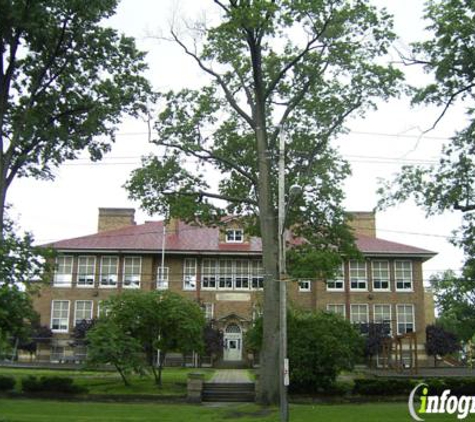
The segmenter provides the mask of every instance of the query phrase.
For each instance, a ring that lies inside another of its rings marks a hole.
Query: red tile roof
[[[158,252],[162,249],[163,221],[147,223],[99,233],[82,237],[58,241],[44,246],[64,251],[109,251],[146,252]],[[167,253],[176,252],[224,253],[251,254],[260,254],[262,249],[260,238],[252,237],[248,243],[242,243],[228,244],[219,242],[219,228],[214,228],[194,226],[179,221],[176,231],[167,232],[165,245]],[[397,255],[431,257],[436,253],[427,250],[358,234],[356,242],[359,250],[366,255]]]

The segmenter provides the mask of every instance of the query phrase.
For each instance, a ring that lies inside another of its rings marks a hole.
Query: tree
[[[158,292],[130,291],[110,298],[106,303],[109,319],[113,320],[115,324],[132,337],[139,343],[147,365],[152,372],[157,385],[161,385],[163,366],[167,352],[172,351],[187,353],[194,351],[201,352],[203,346],[202,334],[205,323],[203,312],[197,303],[172,292]],[[160,350],[160,361],[156,359],[158,350]]]
[[[365,335],[364,337],[365,343],[364,352],[365,356],[369,358],[369,366],[371,366],[373,361],[373,357],[381,353],[383,348],[384,340],[390,338],[390,328],[389,324],[383,323],[369,323],[365,324],[364,331]]]
[[[452,242],[463,249],[467,257],[464,276],[468,279],[473,279],[475,274],[475,223],[473,212],[475,208],[474,190],[475,170],[474,160],[475,154],[473,141],[475,133],[474,102],[475,96],[475,67],[473,58],[475,54],[475,41],[473,37],[475,30],[475,22],[473,18],[475,11],[475,3],[461,0],[428,0],[426,4],[425,18],[430,22],[428,28],[431,36],[428,41],[413,44],[411,57],[404,58],[409,65],[420,65],[435,78],[433,82],[415,90],[413,100],[415,104],[432,104],[443,108],[432,127],[434,129],[452,105],[460,103],[466,106],[468,122],[466,127],[456,132],[452,139],[444,146],[438,164],[430,167],[412,166],[405,166],[396,178],[382,186],[380,190],[382,197],[380,205],[385,207],[411,198],[430,215],[438,214],[447,211],[459,211],[463,213],[463,223]]]
[[[120,374],[125,386],[129,386],[128,374],[132,371],[140,372],[144,366],[143,355],[143,348],[139,341],[121,326],[112,318],[105,317],[98,320],[96,324],[87,332],[86,337],[88,344],[87,362],[91,365],[112,364]]]
[[[52,0],[31,1],[27,0],[0,0],[0,31],[1,35],[0,48],[0,242],[3,237],[4,227],[4,214],[7,192],[15,178],[31,176],[36,178],[53,179],[53,168],[67,160],[76,158],[81,150],[88,149],[93,160],[98,160],[110,147],[110,143],[114,138],[115,129],[123,113],[135,116],[144,109],[151,88],[142,75],[145,68],[144,55],[136,49],[133,39],[120,35],[114,30],[106,26],[103,21],[114,13],[119,0],[100,0],[92,2]]]
[[[444,328],[437,325],[428,325],[426,328],[426,351],[428,355],[434,357],[434,367],[438,366],[437,365],[437,356],[444,356],[457,351],[460,349],[460,345],[455,334],[447,331]]]
[[[297,183],[303,187],[303,193],[292,199],[287,210],[286,227],[293,227],[295,236],[304,237],[310,250],[335,253],[336,248],[345,253],[355,250],[342,207],[342,183],[350,168],[330,145],[330,140],[344,131],[344,124],[351,115],[360,114],[374,105],[376,98],[387,98],[396,94],[402,76],[400,72],[377,61],[387,50],[394,37],[391,31],[392,21],[385,11],[378,11],[365,0],[356,2],[344,0],[295,2],[286,0],[262,1],[213,0],[222,18],[214,27],[207,27],[205,23],[187,24],[193,39],[189,42],[176,26],[172,27],[169,38],[209,77],[210,83],[199,90],[186,89],[162,94],[165,109],[157,116],[155,145],[159,146],[160,157],[150,156],[144,159],[142,168],[135,170],[126,186],[132,199],[139,200],[147,211],[205,224],[220,224],[225,214],[241,215],[247,230],[262,237],[264,277],[264,348],[261,353],[260,402],[275,403],[279,401],[278,319],[279,291],[277,208],[278,139],[284,125],[287,137],[286,154],[286,186]],[[209,175],[219,173],[219,183],[211,183]],[[316,268],[309,268],[306,277],[314,277]]]
[[[30,359],[33,354],[37,352],[38,344],[46,344],[50,343],[52,338],[53,334],[51,330],[48,326],[43,325],[42,326],[38,320],[32,322],[31,328],[31,332],[29,338],[21,340],[18,346],[18,349],[26,351],[30,353]]]
[[[337,375],[343,370],[351,370],[362,353],[363,340],[357,329],[348,321],[335,314],[319,312],[289,310],[288,327],[288,345],[290,376],[290,390],[297,392],[316,392],[330,387],[335,380]],[[262,327],[262,321],[258,320],[249,332],[246,338],[250,345],[251,349],[258,350],[262,349],[263,344]]]
[[[222,331],[215,327],[212,322],[208,322],[204,328],[203,332],[204,352],[206,356],[210,356],[212,363],[216,357],[220,356],[223,350],[224,342],[224,336]]]
[[[458,276],[452,271],[446,271],[444,273],[432,276],[430,280],[435,297],[435,301],[439,312],[438,323],[443,328],[456,334],[459,340],[466,341],[470,340],[475,334],[475,280],[467,279],[462,276]]]

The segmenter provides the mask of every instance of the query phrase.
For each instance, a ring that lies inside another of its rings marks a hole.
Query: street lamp
[[[278,229],[279,251],[279,285],[280,307],[279,312],[280,348],[279,352],[280,368],[280,413],[282,422],[288,422],[289,418],[288,398],[287,389],[289,382],[289,369],[287,355],[287,316],[286,261],[285,222],[287,211],[285,201],[285,140],[282,125],[280,131],[278,174]],[[288,206],[291,198],[301,193],[302,189],[300,185],[295,184],[290,187],[289,191]]]

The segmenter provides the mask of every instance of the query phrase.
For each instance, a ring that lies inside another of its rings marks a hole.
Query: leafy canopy
[[[53,169],[66,160],[73,159],[84,149],[88,150],[92,159],[97,160],[109,149],[116,127],[124,113],[135,116],[144,111],[151,87],[142,75],[146,67],[143,53],[137,50],[133,39],[122,35],[103,24],[104,20],[113,15],[119,0],[80,1],[48,0],[35,1],[23,0],[0,0],[0,7],[0,135],[0,205],[3,212],[7,190],[16,177],[30,176],[49,179],[54,177]]]

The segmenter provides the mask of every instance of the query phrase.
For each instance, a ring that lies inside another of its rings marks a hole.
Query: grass
[[[116,372],[103,371],[77,370],[54,370],[40,369],[18,368],[0,368],[0,375],[7,375],[14,376],[17,382],[16,387],[17,391],[20,391],[21,378],[31,375],[39,377],[44,376],[59,376],[70,377],[74,379],[75,384],[87,387],[90,394],[132,395],[136,394],[169,395],[177,396],[186,394],[186,385],[188,372],[197,372],[197,369],[181,368],[166,368],[163,372],[163,385],[161,389],[154,385],[153,375],[134,375],[130,377],[131,386],[126,387]],[[210,379],[215,371],[211,369],[199,369],[200,372],[205,374],[205,379]]]
[[[109,422],[131,422],[135,421],[160,422],[184,421],[211,422],[224,421],[251,422],[259,421],[268,422],[279,421],[278,409],[272,408],[264,408],[251,404],[240,404],[217,406],[178,405],[158,404],[91,403],[87,402],[82,403],[32,400],[8,400],[0,399],[0,422],[90,422],[94,421]],[[412,421],[408,413],[407,405],[402,403],[393,404],[383,403],[348,405],[295,405],[290,408],[290,422],[312,422],[316,421],[335,422],[347,421],[356,422],[387,422]],[[426,415],[425,420],[429,422],[453,421],[457,420],[456,415]]]

